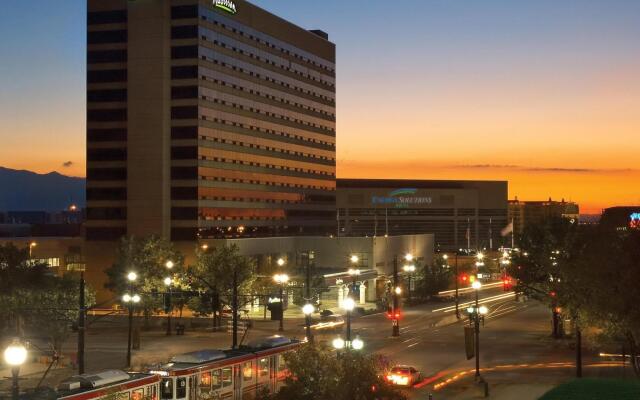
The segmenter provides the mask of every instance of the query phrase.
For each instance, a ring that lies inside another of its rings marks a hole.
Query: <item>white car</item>
[[[387,381],[393,385],[410,387],[423,380],[422,374],[418,370],[413,367],[404,365],[397,365],[392,368],[389,372],[386,377]]]

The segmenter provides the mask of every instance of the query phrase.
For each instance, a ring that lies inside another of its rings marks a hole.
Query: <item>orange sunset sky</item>
[[[564,199],[579,202],[582,213],[599,213],[603,207],[640,203],[640,2],[631,0],[545,0],[522,2],[491,0],[476,2],[428,0],[406,0],[402,12],[390,10],[386,1],[349,1],[257,0],[253,2],[304,27],[324,29],[337,45],[337,85],[338,177],[509,180],[509,196],[523,200]],[[44,172],[55,171],[74,176],[85,175],[85,0],[59,2],[9,0],[0,18],[0,122],[0,166]]]

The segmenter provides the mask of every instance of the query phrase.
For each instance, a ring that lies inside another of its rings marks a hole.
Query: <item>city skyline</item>
[[[252,2],[305,28],[325,30],[337,45],[338,177],[430,179],[508,179],[509,197],[524,200],[562,199],[579,201],[583,213],[599,212],[605,206],[640,203],[640,193],[632,186],[640,177],[637,136],[640,119],[635,113],[640,96],[638,27],[632,23],[640,13],[640,5],[629,1],[572,1],[558,5],[548,1],[514,5],[495,0],[481,5],[407,1],[402,10],[390,10],[383,1],[361,4],[327,1],[323,3],[259,0]],[[80,1],[58,4],[9,1],[1,19],[0,33],[9,38],[0,44],[2,52],[16,56],[3,63],[0,115],[4,123],[0,158],[4,167],[46,172],[54,170],[73,176],[85,176],[85,3]],[[19,151],[26,143],[30,147],[26,155]]]

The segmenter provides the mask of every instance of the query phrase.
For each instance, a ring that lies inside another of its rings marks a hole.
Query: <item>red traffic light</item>
[[[466,283],[467,282],[469,278],[468,275],[464,274],[461,274],[459,278],[460,280],[461,281]]]

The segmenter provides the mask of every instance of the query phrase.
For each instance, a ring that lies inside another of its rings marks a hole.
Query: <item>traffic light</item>
[[[473,283],[476,279],[476,276],[474,275],[470,275],[469,278],[469,283]]]
[[[463,273],[459,276],[460,283],[461,281],[464,284],[468,283],[469,279],[468,275]]]

